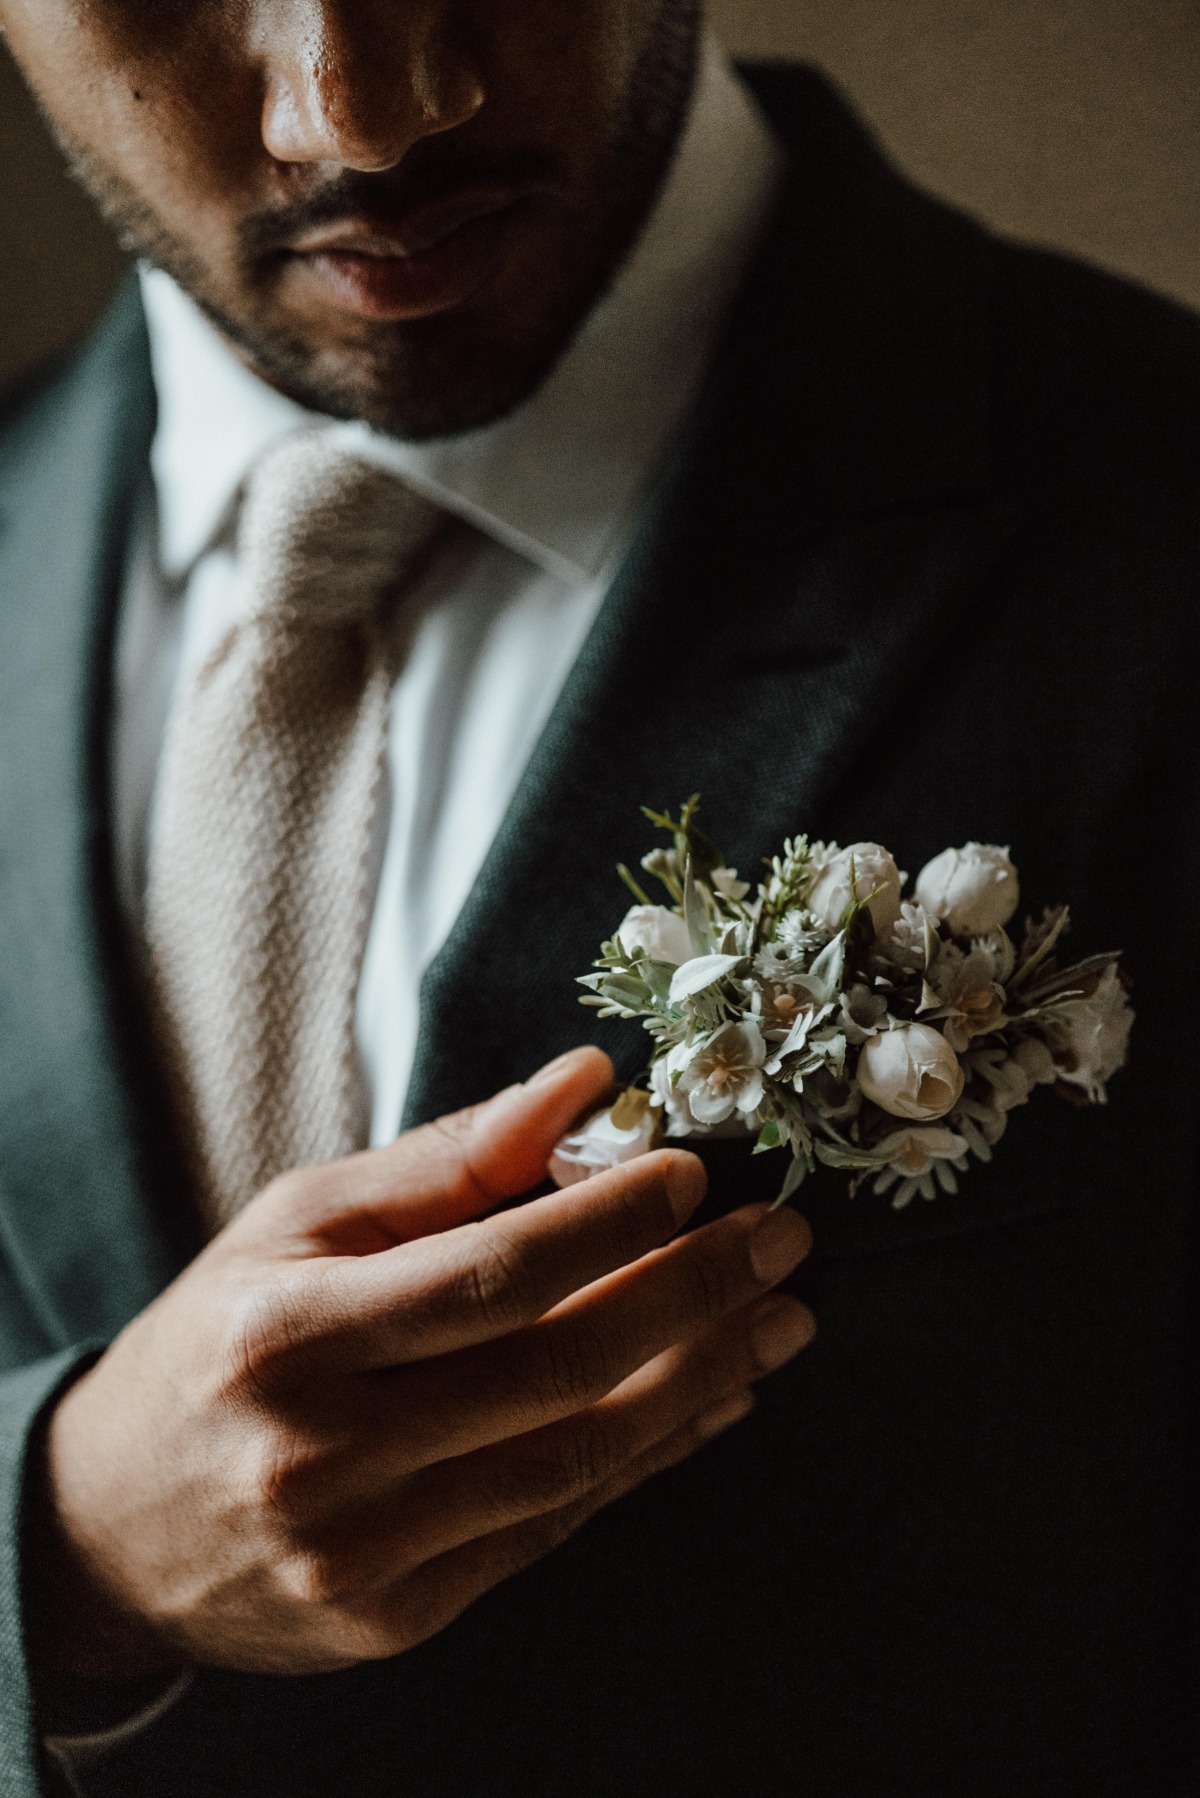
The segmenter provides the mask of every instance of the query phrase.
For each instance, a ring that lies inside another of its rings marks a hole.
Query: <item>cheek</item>
[[[571,141],[606,136],[623,117],[625,100],[648,32],[646,14],[658,15],[659,0],[494,0],[490,1],[474,35],[485,42],[480,60],[486,72],[491,108],[508,122],[523,125],[526,136]]]
[[[0,12],[14,55],[65,141],[137,194],[155,212],[165,216],[182,205],[208,211],[232,200],[260,174],[266,157],[261,142],[261,97],[258,80],[212,21],[216,9],[178,5],[175,0],[113,0],[107,5],[78,5],[69,0],[0,0]]]

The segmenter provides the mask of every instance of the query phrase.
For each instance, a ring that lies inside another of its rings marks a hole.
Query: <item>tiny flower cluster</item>
[[[619,870],[636,901],[582,983],[601,1015],[641,1020],[655,1042],[648,1079],[562,1141],[551,1165],[561,1185],[651,1150],[665,1138],[754,1133],[758,1152],[785,1147],[793,1159],[779,1201],[789,1198],[818,1163],[850,1172],[852,1195],[866,1181],[898,1207],[956,1189],[971,1155],[988,1162],[1013,1110],[1041,1084],[1080,1104],[1104,1102],[1106,1082],[1124,1064],[1133,1013],[1112,952],[1064,967],[1058,958],[1069,910],[1055,907],[1027,924],[1019,945],[1006,930],[1019,906],[1019,877],[1006,849],[977,843],[943,852],[920,872],[911,895],[892,855],[879,844],[787,841],[753,894],[696,827],[694,798],[678,818],[646,812],[673,840],[645,857],[641,868],[665,888],[669,904],[656,904],[626,867]]]

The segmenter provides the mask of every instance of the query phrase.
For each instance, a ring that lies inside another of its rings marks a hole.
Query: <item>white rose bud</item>
[[[618,1128],[611,1107],[592,1116],[584,1125],[561,1140],[550,1159],[548,1170],[552,1179],[562,1188],[584,1181],[593,1175],[651,1152],[656,1145],[659,1127],[657,1113],[648,1107],[631,1128]]]
[[[863,1044],[857,1066],[857,1083],[866,1097],[888,1114],[916,1122],[928,1122],[942,1117],[952,1110],[963,1092],[965,1074],[957,1057],[944,1036],[930,1025],[911,1023],[873,1037]]]
[[[617,933],[626,951],[631,954],[640,947],[651,960],[678,966],[692,958],[693,952],[688,928],[684,920],[666,907],[650,905],[634,905],[627,914]]]
[[[868,908],[877,933],[888,929],[900,916],[902,877],[891,854],[882,846],[872,843],[858,843],[829,854],[822,854],[823,845],[815,845],[817,876],[805,905],[831,930],[838,930],[849,903],[869,901]]]
[[[917,900],[957,937],[984,936],[1007,925],[1019,903],[1019,876],[1006,848],[972,842],[959,849],[948,849],[928,863],[918,877],[915,890]]]

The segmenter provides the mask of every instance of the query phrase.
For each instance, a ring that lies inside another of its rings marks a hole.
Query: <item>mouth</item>
[[[515,224],[536,191],[528,186],[483,185],[463,190],[413,208],[392,218],[347,217],[312,228],[284,248],[283,254],[298,276],[338,310],[374,321],[400,323],[436,316],[466,303],[496,273],[511,244]]]

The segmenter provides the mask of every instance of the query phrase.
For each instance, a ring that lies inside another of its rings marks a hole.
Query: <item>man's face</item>
[[[680,127],[693,77],[700,0],[0,0],[0,25],[77,170],[132,248],[163,266],[191,291],[258,372],[312,406],[416,438],[470,428],[507,412],[543,379],[610,278],[652,202]]]

